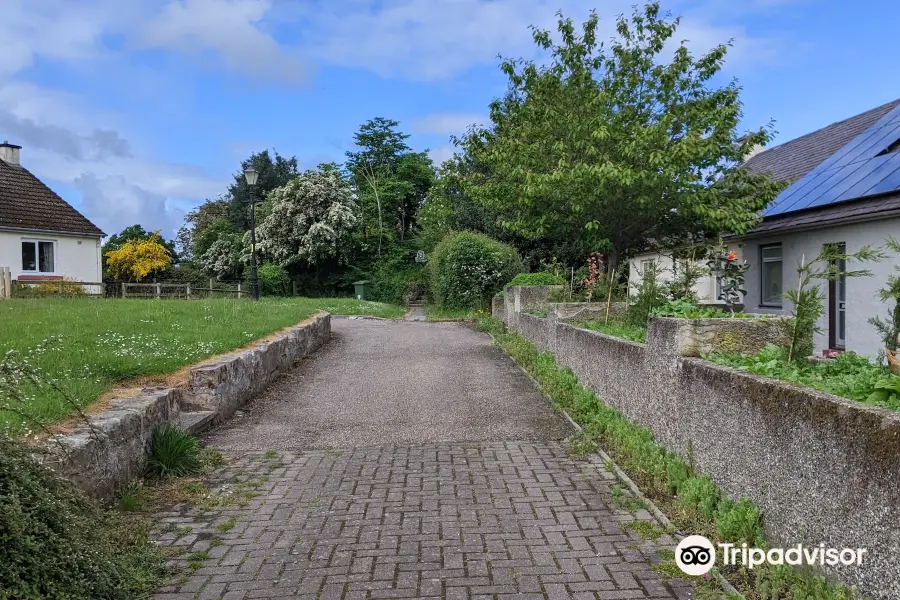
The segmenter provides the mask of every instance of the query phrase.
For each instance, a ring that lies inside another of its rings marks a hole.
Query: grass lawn
[[[587,329],[597,331],[615,337],[635,342],[646,343],[647,333],[646,327],[634,326],[618,320],[610,319],[608,325],[601,321],[590,321],[573,323],[573,325]]]
[[[8,380],[21,378],[15,373],[0,370],[0,405],[19,409],[42,423],[51,423],[74,412],[66,396],[80,406],[85,406],[123,380],[141,376],[157,376],[173,372],[181,367],[236,348],[303,320],[318,310],[339,314],[397,317],[405,313],[401,307],[352,299],[262,299],[258,303],[233,299],[187,300],[128,300],[81,298],[46,298],[42,299],[16,299],[0,302],[0,357],[15,350],[20,359],[55,381],[62,392],[45,385],[20,384],[25,400],[18,402],[10,398]],[[21,415],[0,409],[0,426],[20,435],[36,428]]]

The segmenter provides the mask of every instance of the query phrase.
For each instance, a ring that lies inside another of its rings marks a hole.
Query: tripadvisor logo
[[[817,546],[805,546],[801,544],[787,548],[778,548],[766,549],[749,547],[746,543],[739,545],[728,543],[720,543],[715,546],[707,537],[696,535],[685,537],[676,547],[675,558],[678,567],[687,575],[698,576],[706,574],[715,566],[717,554],[717,545],[724,566],[735,565],[743,566],[753,569],[764,564],[797,566],[804,565],[835,566],[839,564],[848,566],[861,564],[867,549],[838,548],[826,548],[824,543]]]

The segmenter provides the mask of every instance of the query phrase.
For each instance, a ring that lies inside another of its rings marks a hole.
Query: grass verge
[[[465,320],[472,319],[476,312],[471,309],[467,309],[447,308],[432,304],[428,304],[424,307],[428,321],[446,321]]]
[[[186,300],[128,300],[81,298],[44,298],[40,299],[14,299],[0,303],[0,331],[7,333],[0,340],[0,357],[12,351],[21,363],[35,369],[53,384],[40,386],[14,373],[8,374],[22,394],[18,401],[0,391],[0,428],[14,434],[26,434],[39,425],[52,423],[72,413],[75,407],[86,406],[118,383],[132,378],[161,376],[214,355],[230,351],[304,320],[317,311],[324,310],[332,313],[397,317],[403,314],[402,307],[352,299],[264,298],[257,303],[234,299]]]
[[[562,409],[584,428],[583,436],[602,447],[642,490],[669,518],[679,530],[706,536],[714,542],[728,542],[765,548],[760,510],[744,497],[736,502],[727,497],[708,476],[696,473],[690,455],[687,462],[655,441],[649,429],[634,424],[617,411],[599,400],[593,392],[583,387],[570,369],[557,367],[553,354],[539,350],[521,335],[506,332],[503,323],[486,316],[476,322],[476,328],[493,334],[496,343],[521,367],[533,376],[558,409]],[[764,566],[751,570],[744,568],[729,568],[722,571],[747,600],[854,600],[860,598],[854,589],[828,583],[822,575],[785,566]],[[708,579],[687,577],[679,572],[671,555],[657,571],[692,580],[698,589],[698,599],[712,593]]]

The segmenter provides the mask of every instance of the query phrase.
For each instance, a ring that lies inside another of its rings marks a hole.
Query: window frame
[[[784,274],[783,269],[784,262],[783,249],[783,244],[779,242],[777,243],[765,244],[759,246],[760,269],[760,307],[781,309],[783,306],[783,301],[780,296],[777,304],[771,302],[767,303],[765,299],[766,287],[766,275],[765,264],[777,262],[782,264],[782,272],[781,291],[784,292],[783,278]],[[780,255],[778,259],[766,259],[764,255],[765,250],[777,247],[780,251]]]
[[[35,270],[28,270],[23,267],[20,271],[24,274],[33,275],[54,276],[57,274],[58,256],[58,241],[54,239],[30,238],[21,238],[21,244],[30,243],[34,245],[35,253]],[[40,243],[48,243],[52,244],[53,262],[53,269],[50,271],[40,271]]]

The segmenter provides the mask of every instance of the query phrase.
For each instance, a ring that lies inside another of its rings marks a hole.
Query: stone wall
[[[215,411],[217,422],[228,417],[245,402],[263,390],[298,360],[316,350],[330,338],[331,327],[329,314],[321,312],[305,322],[255,345],[252,349],[238,351],[225,355],[218,362],[191,369],[187,386],[170,389],[145,389],[140,397],[113,400],[105,411],[89,416],[89,422],[47,444],[48,454],[44,459],[47,464],[74,482],[94,497],[111,500],[131,479],[143,473],[148,448],[154,430],[163,423],[178,424],[181,410],[199,408]]]
[[[571,368],[583,383],[634,422],[649,427],[660,442],[686,458],[690,445],[694,463],[734,499],[747,496],[763,510],[766,535],[772,546],[804,544],[868,549],[862,566],[829,568],[828,575],[859,588],[875,599],[900,598],[900,572],[896,564],[900,546],[900,414],[723,367],[684,354],[697,354],[715,334],[700,336],[708,341],[695,344],[697,327],[709,334],[714,323],[690,323],[677,319],[652,319],[646,346],[554,321],[520,314],[519,331],[543,349],[553,351],[560,365]],[[758,347],[774,330],[754,320],[728,319],[742,322],[724,329],[736,335],[735,327],[750,326],[748,347]]]
[[[224,355],[215,363],[204,365],[191,370],[185,393],[185,402],[196,408],[216,411],[216,420],[220,421],[230,416],[248,400],[261,392],[283,373],[291,368],[295,361],[313,352],[330,338],[330,314],[320,313],[306,322],[278,335],[274,339],[256,344],[254,348]]]

